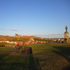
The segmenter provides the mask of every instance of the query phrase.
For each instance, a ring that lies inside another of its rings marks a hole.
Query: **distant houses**
[[[43,41],[43,39],[41,37],[38,38],[38,37],[35,36],[24,36],[23,37],[17,34],[15,34],[15,37],[7,37],[7,36],[3,36],[3,37],[1,37],[2,39],[0,39],[0,43],[4,43],[4,42],[9,44],[13,44],[16,45],[16,44],[19,44],[19,45],[28,45],[28,44],[40,44],[40,43],[45,43],[46,41]],[[16,38],[15,38],[16,37]]]
[[[0,43],[7,42],[5,43],[13,44],[17,44],[17,42],[10,41],[6,41],[0,40]]]
[[[29,36],[22,36],[25,37],[31,37]]]

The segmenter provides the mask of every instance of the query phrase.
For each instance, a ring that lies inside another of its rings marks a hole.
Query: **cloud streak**
[[[44,34],[36,35],[34,36],[45,38],[65,38],[63,36],[65,35],[61,33],[54,33],[52,34]]]
[[[0,29],[0,30],[4,30],[15,31],[21,31],[23,30],[19,30],[9,29]]]
[[[56,35],[64,35],[61,33],[55,33],[51,34],[47,34],[35,35],[38,36],[45,36]]]

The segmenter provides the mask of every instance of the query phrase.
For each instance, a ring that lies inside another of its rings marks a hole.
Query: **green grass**
[[[56,44],[34,44],[30,45],[20,46],[19,50],[15,52],[16,51],[11,51],[11,47],[0,47],[0,70],[70,70],[70,45]],[[28,47],[32,47],[32,54],[21,54],[21,48],[24,48],[25,46]]]
[[[0,51],[10,51],[14,49],[11,47],[0,47]]]

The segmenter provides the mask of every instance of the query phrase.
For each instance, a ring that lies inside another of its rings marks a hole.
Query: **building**
[[[70,40],[69,37],[69,33],[67,31],[68,27],[66,25],[65,30],[66,28],[66,32],[64,32],[64,39],[66,43],[67,41],[67,44]]]
[[[15,34],[15,38],[16,37],[20,38],[21,36],[17,34]]]

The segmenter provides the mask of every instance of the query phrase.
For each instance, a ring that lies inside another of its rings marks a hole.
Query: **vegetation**
[[[34,38],[35,41],[52,41],[52,39],[48,39],[42,38]]]
[[[56,45],[58,44],[34,44],[30,45],[20,46],[19,50],[15,52],[16,51],[10,51],[15,49],[11,48],[12,47],[0,47],[0,69],[2,70],[6,70],[4,69],[9,70],[70,70],[70,45],[66,45],[60,44]],[[32,54],[27,54],[21,53],[21,49],[25,47],[25,46],[28,47],[32,47]]]
[[[0,47],[5,47],[5,45],[9,45],[7,44],[9,43],[4,42],[0,43]]]
[[[18,38],[20,37],[16,37],[4,36],[0,36],[0,40],[4,40],[15,41],[20,41],[25,42],[29,40],[31,38],[32,38],[36,41],[52,41],[52,39],[46,39],[33,36],[27,37],[22,37]]]
[[[18,38],[20,37],[16,37],[4,36],[0,36],[0,40],[4,40],[15,41],[21,41],[25,42],[31,38],[28,37],[22,37]]]

